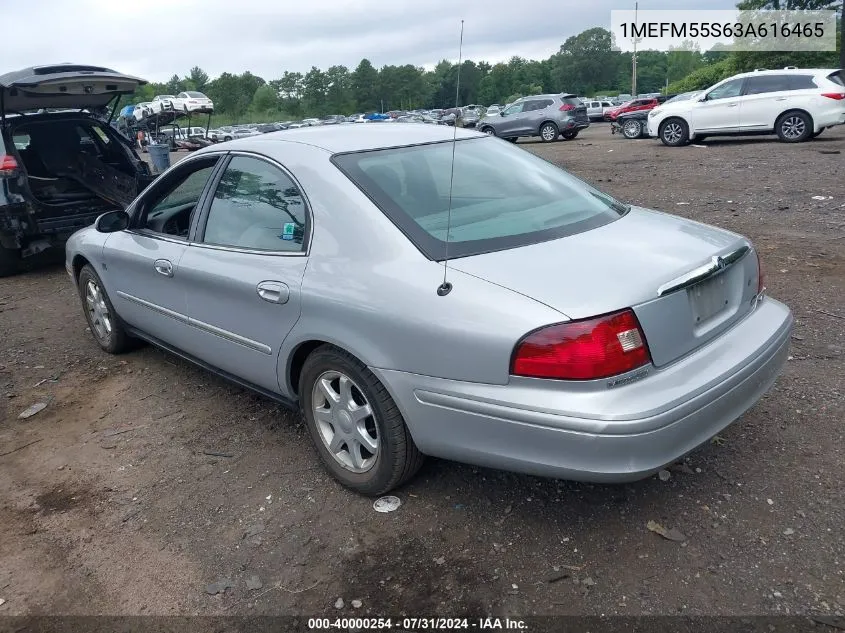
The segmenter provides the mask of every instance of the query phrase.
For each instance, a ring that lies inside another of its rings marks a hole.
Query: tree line
[[[131,102],[150,101],[155,94],[173,94],[189,90],[202,91],[214,101],[216,113],[230,120],[243,119],[262,120],[421,108],[446,108],[455,106],[459,66],[443,59],[431,71],[412,65],[387,65],[377,68],[365,57],[352,69],[339,64],[325,70],[313,67],[305,73],[285,71],[277,78],[267,80],[248,71],[241,74],[224,73],[213,79],[200,67],[194,67],[184,76],[173,75],[168,82],[147,84],[131,97]],[[516,56],[503,63],[467,60],[460,65],[459,105],[505,103],[530,94],[569,92],[584,96],[629,94],[632,89],[632,54],[613,50],[612,34],[607,30],[596,26],[568,38],[556,53],[544,60],[531,60]],[[645,50],[637,52],[637,92],[676,92],[705,88],[730,75],[762,67],[777,68],[792,65],[803,67],[838,67],[840,53],[802,53],[702,52],[689,42],[674,50],[663,52]],[[738,5],[741,9],[813,9],[842,7],[840,0],[745,0]],[[838,47],[841,51],[841,33],[837,33]]]

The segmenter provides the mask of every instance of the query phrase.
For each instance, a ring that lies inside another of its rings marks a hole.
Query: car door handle
[[[154,262],[154,267],[156,272],[167,277],[173,277],[174,273],[172,263],[165,259],[159,259]]]
[[[783,101],[788,99],[789,98],[784,96],[782,97],[775,98],[775,101]]]
[[[287,285],[281,282],[273,281],[263,281],[257,285],[256,290],[260,298],[271,303],[284,304],[289,300],[290,293]]]
[[[735,103],[732,104],[725,104],[730,108],[736,107],[739,105]]]

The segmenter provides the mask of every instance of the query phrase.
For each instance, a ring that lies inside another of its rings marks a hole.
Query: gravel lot
[[[843,449],[845,370],[845,189],[842,182],[845,129],[829,130],[810,144],[784,145],[769,139],[713,140],[703,145],[670,150],[651,140],[627,141],[596,124],[572,142],[523,144],[623,200],[700,220],[749,235],[762,251],[770,294],[790,304],[797,318],[790,361],[773,391],[715,442],[697,450],[664,481],[656,477],[632,485],[602,486],[538,479],[430,459],[417,478],[398,492],[404,504],[392,514],[376,514],[371,501],[338,487],[322,470],[298,416],[155,349],[145,348],[120,358],[102,354],[87,331],[79,303],[61,265],[49,265],[0,283],[0,600],[0,614],[335,614],[339,615],[602,614],[841,614],[845,609],[845,475]],[[645,527],[652,520],[685,534],[685,542],[665,540]],[[17,415],[38,401],[47,408],[26,420]]]

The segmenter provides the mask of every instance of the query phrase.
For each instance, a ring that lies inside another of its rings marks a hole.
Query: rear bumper
[[[589,383],[575,385],[550,381],[512,378],[507,386],[467,383],[379,369],[372,369],[387,386],[402,411],[416,444],[424,453],[456,461],[550,477],[599,482],[621,482],[640,479],[673,462],[720,432],[755,404],[773,384],[787,357],[793,318],[787,307],[772,299],[764,299],[748,317],[714,341],[668,367],[652,371],[646,378],[615,388]]]

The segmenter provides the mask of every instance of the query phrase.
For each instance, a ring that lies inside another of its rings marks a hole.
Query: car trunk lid
[[[666,214],[635,208],[619,220],[587,232],[543,243],[453,260],[450,266],[533,298],[557,310],[571,319],[582,319],[633,307],[643,329],[655,366],[663,366],[683,356],[718,336],[751,310],[758,285],[758,265],[750,244],[739,235]]]
[[[144,79],[123,74],[107,68],[75,64],[60,64],[33,67],[0,75],[0,104],[3,116],[9,112],[22,112],[41,109],[92,109],[104,107],[119,95],[133,93],[138,87],[147,83]]]

